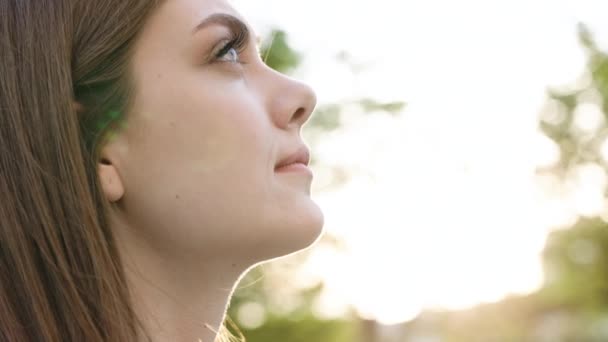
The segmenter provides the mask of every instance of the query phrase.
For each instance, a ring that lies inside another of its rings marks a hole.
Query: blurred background
[[[318,92],[318,109],[302,133],[313,152],[314,185],[313,196],[326,215],[325,235],[314,248],[255,268],[241,281],[228,312],[248,342],[313,342],[608,341],[608,52],[608,3],[604,0],[501,0],[349,1],[233,0],[234,6],[248,19],[261,38],[262,53],[271,67],[307,82]]]

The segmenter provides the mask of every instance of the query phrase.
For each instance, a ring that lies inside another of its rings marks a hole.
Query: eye
[[[221,60],[230,62],[234,63],[238,63],[239,61],[239,52],[234,48],[230,48],[228,51],[221,56],[218,56],[218,59]]]
[[[217,61],[233,63],[240,63],[240,52],[237,45],[237,40],[231,40],[224,45],[221,50],[216,53],[215,57]]]

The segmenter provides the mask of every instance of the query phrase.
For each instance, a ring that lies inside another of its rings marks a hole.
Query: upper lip
[[[310,159],[310,154],[309,150],[306,146],[302,146],[294,152],[279,161],[275,168],[276,169],[289,165],[299,163],[308,166]]]

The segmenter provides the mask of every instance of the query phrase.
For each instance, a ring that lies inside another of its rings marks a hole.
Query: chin
[[[275,229],[270,230],[266,240],[265,247],[261,256],[260,261],[278,258],[298,252],[308,248],[315,244],[322,236],[324,223],[324,216],[320,208],[311,201],[306,205],[301,205],[299,213],[293,213],[289,217],[279,220],[280,224],[276,224]]]
[[[288,232],[292,234],[293,238],[289,239],[293,246],[291,253],[296,252],[309,247],[317,242],[323,233],[324,221],[324,215],[318,206],[314,202],[308,215],[297,222],[294,222],[292,226],[288,228]]]

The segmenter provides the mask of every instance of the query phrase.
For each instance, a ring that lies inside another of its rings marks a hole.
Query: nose
[[[300,81],[291,78],[272,70],[274,80],[272,80],[273,87],[269,97],[269,107],[273,120],[278,127],[285,130],[296,129],[300,129],[309,119],[317,103],[316,94],[310,86]]]

